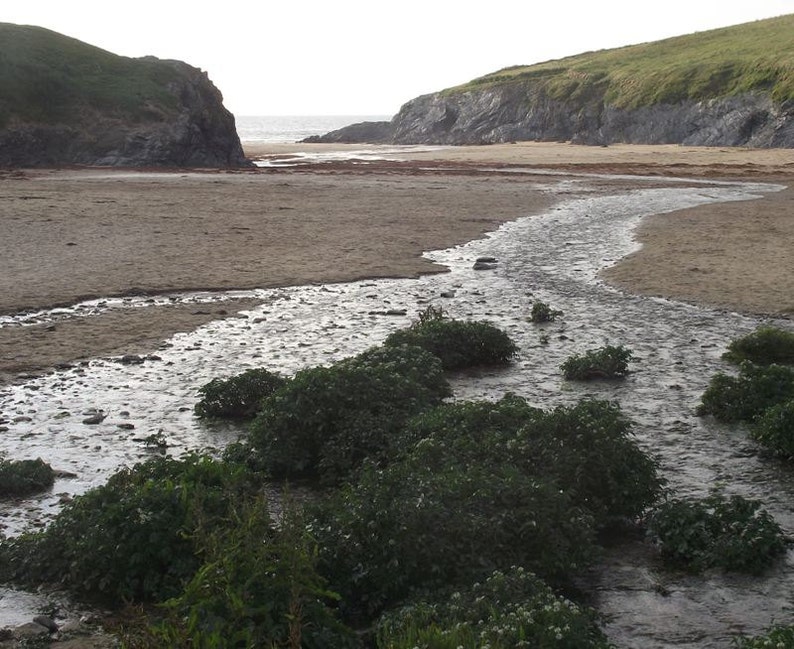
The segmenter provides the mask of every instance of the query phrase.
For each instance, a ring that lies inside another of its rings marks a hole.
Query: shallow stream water
[[[592,397],[615,400],[636,423],[637,441],[660,460],[663,474],[676,495],[705,495],[713,488],[762,500],[789,534],[794,531],[794,471],[757,455],[743,430],[696,418],[693,411],[712,374],[728,368],[719,358],[730,340],[754,330],[760,319],[658,299],[627,295],[599,282],[597,272],[637,248],[630,233],[642,217],[716,201],[747,200],[778,188],[762,185],[706,183],[700,186],[644,188],[606,196],[588,192],[586,179],[571,176],[554,189],[573,196],[544,214],[506,224],[487,238],[426,255],[451,271],[414,280],[381,280],[250,292],[263,300],[262,306],[231,319],[213,322],[189,334],[179,334],[143,363],[123,364],[116,359],[102,359],[0,389],[0,415],[7,429],[0,437],[0,452],[12,459],[40,457],[68,475],[59,479],[49,495],[1,505],[3,533],[12,536],[28,525],[43,526],[64,500],[104,481],[120,466],[136,462],[159,449],[146,445],[151,435],[164,437],[173,453],[196,447],[221,447],[238,436],[235,428],[203,425],[191,415],[198,388],[209,380],[261,365],[288,375],[304,366],[331,362],[380,343],[389,332],[409,324],[426,305],[440,306],[452,317],[486,319],[507,330],[521,348],[520,359],[509,369],[457,376],[452,383],[457,399],[497,399],[509,390],[544,408]],[[774,573],[759,578],[713,574],[695,577],[661,571],[648,547],[638,542],[610,551],[588,578],[597,607],[607,618],[605,629],[619,647],[731,647],[731,636],[739,632],[758,633],[773,622],[793,622],[794,570],[791,552]],[[624,382],[573,383],[564,381],[558,367],[569,355],[607,344],[622,344],[634,351],[630,377]],[[565,313],[553,323],[534,325],[527,320],[534,300],[541,300]],[[22,604],[3,619],[3,603],[16,601],[14,592],[0,591],[0,626],[30,619]],[[0,326],[19,326],[64,316],[63,310],[6,318]],[[143,299],[130,298],[116,302],[96,301],[75,309],[136,308]],[[487,255],[499,261],[492,270],[473,270],[474,260]],[[216,300],[222,294],[159,297],[166,300]],[[105,417],[99,424],[83,423],[96,412]],[[791,330],[789,320],[772,323]]]

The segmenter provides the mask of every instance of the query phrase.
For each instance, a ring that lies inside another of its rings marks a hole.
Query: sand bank
[[[559,180],[553,176],[520,176],[498,171],[514,166],[589,173],[764,180],[788,185],[794,171],[794,151],[640,146],[581,147],[564,144],[523,143],[477,147],[399,149],[372,165],[336,163],[305,167],[222,173],[67,170],[0,173],[0,239],[4,244],[0,282],[0,314],[73,303],[87,297],[200,289],[231,289],[346,281],[365,277],[410,276],[440,270],[419,255],[426,250],[448,247],[480,236],[505,221],[543,211],[564,196],[548,191]],[[767,193],[762,200],[707,206],[646,220],[640,234],[644,248],[605,273],[605,277],[629,290],[752,312],[781,313],[794,308],[792,192]],[[213,318],[233,316],[249,302],[230,302],[213,309],[167,306],[28,327],[0,328],[0,376],[42,370],[52,365],[95,356],[149,351],[174,332],[193,328]],[[270,145],[248,148],[248,156],[287,156],[296,152],[329,152],[373,147],[325,145]],[[592,191],[607,191],[634,181],[592,178]]]

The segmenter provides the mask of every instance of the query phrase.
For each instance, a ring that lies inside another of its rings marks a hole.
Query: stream
[[[730,340],[752,331],[762,322],[792,330],[792,321],[760,318],[623,293],[598,281],[597,273],[637,248],[631,232],[643,217],[719,201],[747,200],[782,188],[769,185],[705,182],[701,185],[652,187],[605,195],[588,192],[586,179],[570,175],[553,189],[573,196],[543,214],[510,222],[481,240],[425,255],[451,271],[418,279],[365,281],[245,292],[262,300],[262,305],[235,318],[212,322],[190,333],[176,335],[142,363],[125,364],[116,359],[101,359],[0,388],[0,419],[7,430],[0,435],[0,453],[10,459],[42,458],[64,474],[46,495],[0,504],[0,531],[6,535],[45,525],[65,500],[103,482],[121,466],[133,464],[160,450],[150,441],[164,438],[172,454],[194,448],[220,448],[238,437],[235,427],[202,424],[192,414],[197,389],[212,378],[229,376],[259,365],[288,375],[305,366],[332,362],[378,344],[394,329],[408,326],[429,303],[455,318],[487,319],[507,331],[521,348],[520,358],[509,368],[455,376],[452,388],[459,399],[497,399],[510,390],[544,409],[590,397],[617,401],[634,423],[638,443],[661,462],[661,471],[676,496],[705,496],[713,488],[761,500],[790,536],[794,531],[794,469],[758,456],[744,429],[695,417],[694,410],[712,375],[729,367],[719,358]],[[608,551],[602,563],[588,577],[596,608],[606,617],[605,629],[611,640],[621,647],[729,648],[736,633],[757,634],[773,623],[794,622],[794,557],[790,551],[777,569],[760,577],[714,573],[696,576],[663,571],[646,543],[633,542]],[[623,382],[566,382],[558,367],[570,355],[607,344],[623,344],[635,353],[629,377]],[[143,298],[92,301],[75,307],[3,318],[0,326],[26,326],[77,313],[142,306]],[[29,594],[0,589],[0,627],[30,620]],[[535,299],[564,312],[556,321],[537,326],[527,320]],[[165,300],[219,300],[223,294],[161,296]],[[473,270],[478,257],[495,257],[498,261],[491,270]],[[83,423],[97,413],[100,424]]]

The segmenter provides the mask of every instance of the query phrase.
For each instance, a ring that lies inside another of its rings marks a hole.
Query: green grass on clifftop
[[[449,89],[447,93],[463,92],[513,82],[528,83],[556,99],[585,99],[602,96],[605,103],[624,108],[635,108],[648,105],[721,97],[756,91],[768,93],[780,103],[794,98],[794,14],[730,27],[696,33],[655,42],[587,53],[534,65],[509,67],[476,79],[464,85]]]
[[[168,64],[153,58],[134,59],[120,56],[43,28],[0,23],[0,129],[14,122],[59,123],[76,123],[97,111],[139,121],[158,121],[176,109],[177,99],[167,88],[167,84],[178,77],[177,71]]]

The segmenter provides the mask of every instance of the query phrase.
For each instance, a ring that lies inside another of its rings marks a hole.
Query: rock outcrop
[[[516,141],[569,141],[582,144],[603,145],[617,142],[635,144],[661,144],[674,143],[686,145],[770,147],[794,147],[794,103],[779,105],[764,93],[750,93],[699,101],[684,101],[673,104],[657,104],[631,109],[612,106],[599,97],[585,101],[552,99],[527,85],[508,84],[499,87],[456,93],[438,93],[417,98],[404,105],[393,121],[393,142],[401,144],[477,144]]]
[[[390,143],[393,139],[394,135],[392,122],[384,121],[376,122],[359,122],[328,133],[320,136],[311,136],[301,141],[305,143],[368,143],[377,144]]]
[[[791,38],[794,14],[648,43],[589,53],[527,66],[511,66],[458,87],[419,97],[405,104],[391,122],[391,144],[475,144],[539,140],[601,145],[613,143],[769,147],[794,148],[794,42]],[[333,141],[385,141],[370,139],[368,129],[362,124],[335,132]],[[379,127],[379,137],[384,138],[390,129]]]
[[[65,165],[200,167],[232,167],[247,166],[232,114],[223,106],[221,94],[204,72],[183,62],[146,57],[135,59],[121,57],[41,28],[0,24],[0,55],[8,65],[0,74],[8,94],[0,99],[0,167],[33,167]]]
[[[763,93],[750,93],[707,100],[654,105],[633,109],[615,107],[598,100],[586,102],[556,100],[532,91],[532,87],[509,85],[459,93],[442,92],[419,97],[405,104],[391,122],[372,123],[372,129],[365,123],[348,126],[310,141],[325,142],[461,145],[498,143],[514,141],[569,141],[577,144],[606,145],[613,143],[644,144],[678,144],[696,146],[732,146],[794,148],[794,102],[779,104]]]

